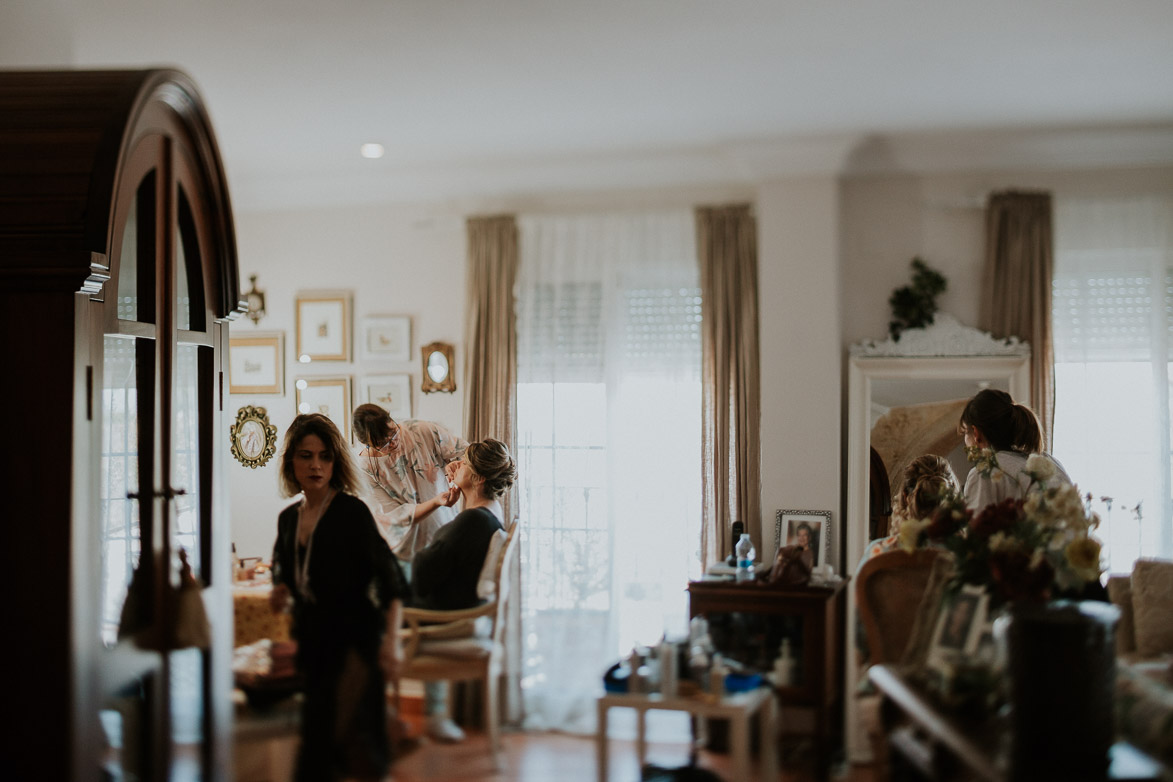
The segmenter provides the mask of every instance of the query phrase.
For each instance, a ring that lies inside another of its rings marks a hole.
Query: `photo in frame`
[[[284,394],[284,337],[282,332],[255,332],[239,336],[229,336],[229,394]]]
[[[352,411],[351,398],[351,377],[302,377],[295,380],[296,400],[296,409],[299,414],[320,413],[331,419],[348,442],[350,437]]]
[[[410,359],[411,337],[411,319],[405,316],[373,315],[362,318],[361,354],[364,359],[394,361],[406,361]]]
[[[296,300],[296,355],[300,363],[308,363],[312,361],[348,361],[350,357],[351,334],[350,297],[349,293],[317,292],[298,293]]]
[[[361,398],[367,403],[376,404],[384,408],[395,421],[411,419],[411,378],[409,374],[388,374],[363,377]]]
[[[811,510],[776,510],[775,537],[779,548],[789,545],[798,545],[810,548],[814,555],[813,567],[817,568],[826,563],[834,564],[830,558],[832,530],[831,525],[831,511]]]
[[[982,588],[972,585],[965,585],[957,593],[943,597],[937,616],[927,658],[928,667],[947,677],[953,665],[974,655],[988,623],[987,618],[989,596]]]

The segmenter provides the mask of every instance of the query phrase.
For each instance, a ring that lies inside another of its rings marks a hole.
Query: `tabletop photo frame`
[[[817,568],[830,561],[832,531],[831,524],[831,511],[815,510],[784,510],[776,510],[775,539],[779,548],[788,545],[801,545],[804,534],[814,554],[814,567]]]
[[[989,595],[980,587],[973,585],[965,585],[953,595],[947,594],[941,602],[930,643],[927,664],[930,669],[947,676],[953,666],[975,653],[987,622]]]
[[[229,394],[284,394],[284,332],[253,332],[248,334],[229,337]]]
[[[350,360],[351,332],[351,313],[350,296],[347,292],[300,292],[295,299],[296,321],[296,355],[300,363],[308,363],[312,361],[346,361]]]
[[[361,319],[361,357],[368,360],[399,361],[410,361],[411,345],[411,320],[409,316],[371,315]]]

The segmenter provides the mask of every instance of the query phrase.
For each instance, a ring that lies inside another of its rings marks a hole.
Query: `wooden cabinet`
[[[758,583],[744,583],[699,581],[689,583],[690,616],[705,615],[713,626],[721,615],[750,615],[764,619],[761,639],[740,652],[745,663],[765,667],[775,657],[781,635],[791,633],[798,636],[799,663],[795,685],[778,689],[783,716],[787,706],[809,708],[813,711],[818,779],[828,777],[832,752],[841,743],[843,702],[843,625],[847,580],[842,580],[832,587],[773,587]],[[719,651],[735,651],[722,648],[722,642],[715,637]],[[788,624],[788,629],[777,630],[778,623]]]
[[[225,447],[221,414],[227,321],[240,308],[234,233],[226,183],[211,127],[194,83],[177,70],[0,72],[0,310],[3,314],[4,409],[9,419],[3,473],[10,483],[3,590],[8,597],[10,735],[4,768],[15,779],[97,780],[106,769],[122,779],[222,779],[229,776],[231,588],[226,491],[217,454]],[[211,649],[178,649],[170,637],[175,626],[180,547],[194,566],[213,627]],[[118,637],[131,576],[136,576],[137,618],[147,644]]]

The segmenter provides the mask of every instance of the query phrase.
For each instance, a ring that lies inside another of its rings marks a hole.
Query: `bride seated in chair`
[[[402,677],[438,681],[450,679],[489,678],[500,665],[500,607],[504,599],[499,583],[506,552],[512,550],[513,534],[506,535],[500,499],[513,484],[517,470],[507,447],[495,439],[471,443],[453,472],[453,486],[446,501],[450,505],[462,497],[463,511],[437,532],[432,542],[414,556],[411,569],[412,599],[404,613],[406,658]],[[425,706],[431,735],[450,735],[452,740],[461,740],[464,732],[447,717],[447,688],[427,688],[428,702]],[[481,618],[490,625],[489,638],[471,638],[474,620]],[[496,750],[495,717],[489,725]]]

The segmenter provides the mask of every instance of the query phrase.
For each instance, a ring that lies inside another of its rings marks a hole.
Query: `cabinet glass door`
[[[138,166],[138,186],[127,211],[111,287],[119,293],[103,339],[101,418],[101,645],[106,649],[101,677],[103,703],[98,718],[107,747],[102,760],[105,777],[129,781],[142,779],[199,780],[211,778],[209,657],[203,646],[206,625],[192,619],[180,594],[184,557],[200,585],[209,583],[212,421],[215,355],[207,324],[200,249],[183,189],[172,176],[171,145],[149,138],[136,149],[130,167]]]

